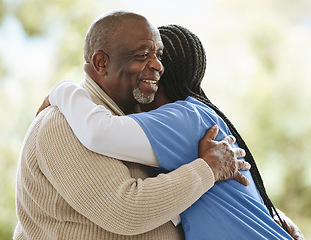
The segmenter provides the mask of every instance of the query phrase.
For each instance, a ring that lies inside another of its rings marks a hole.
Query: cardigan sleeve
[[[158,167],[158,161],[147,137],[138,123],[132,118],[125,116],[115,116],[103,106],[95,104],[86,90],[82,88],[70,81],[62,81],[53,88],[49,95],[49,99],[52,106],[57,106],[62,114],[63,113],[75,134],[84,146],[97,153],[127,161],[138,163],[149,166]]]
[[[77,139],[65,119],[56,108],[52,108],[44,117],[38,132],[36,146],[36,152],[39,166],[42,173],[50,182],[57,191],[73,209],[104,229],[117,234],[128,235],[134,235],[146,232],[156,228],[167,222],[175,216],[179,214],[189,207],[214,185],[214,177],[211,169],[202,159],[198,159],[167,174],[161,174],[156,177],[141,179],[132,178],[129,170],[122,161],[100,155],[86,149]]]

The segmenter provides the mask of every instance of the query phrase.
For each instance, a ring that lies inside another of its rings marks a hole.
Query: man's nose
[[[156,56],[155,56],[151,59],[150,60],[148,64],[148,67],[154,71],[158,71],[158,72],[162,73],[164,69],[163,65],[159,58]]]

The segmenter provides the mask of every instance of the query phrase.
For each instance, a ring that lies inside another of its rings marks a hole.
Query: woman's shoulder
[[[171,104],[173,105],[169,106],[166,107],[168,107],[177,109],[185,111],[195,112],[197,115],[202,116],[207,115],[215,117],[219,117],[218,116],[214,110],[204,103],[197,99],[189,96],[184,100],[177,101]]]

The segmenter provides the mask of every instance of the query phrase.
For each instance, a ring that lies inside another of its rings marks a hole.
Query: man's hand
[[[39,108],[36,114],[36,116],[43,110],[47,107],[51,105],[49,99],[49,95],[47,95],[47,96],[44,100],[42,104]]]
[[[277,209],[277,211],[279,215],[283,221],[287,228],[290,234],[294,239],[299,240],[304,240],[304,237],[302,233],[298,227],[281,211]],[[282,225],[279,219],[275,213],[274,218],[274,219],[282,228]]]
[[[250,164],[237,158],[245,157],[246,154],[244,150],[240,148],[233,148],[231,147],[236,140],[232,135],[225,137],[221,142],[214,141],[218,133],[218,127],[215,125],[207,131],[203,138],[199,141],[199,157],[206,161],[206,163],[210,166],[214,173],[215,181],[223,181],[229,179],[233,179],[245,185],[249,185],[250,183],[248,179],[242,174],[237,170],[248,170],[252,167]]]

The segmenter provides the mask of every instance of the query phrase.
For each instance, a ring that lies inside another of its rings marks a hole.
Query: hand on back
[[[252,167],[250,164],[242,160],[238,160],[238,158],[243,158],[246,154],[244,150],[240,148],[232,148],[232,146],[236,140],[233,136],[229,135],[219,142],[214,140],[218,133],[218,127],[215,125],[207,131],[203,138],[199,141],[199,157],[201,158],[210,166],[214,173],[215,181],[223,181],[229,179],[233,179],[245,185],[249,185],[250,183],[248,179],[241,173],[237,170],[248,170]]]

